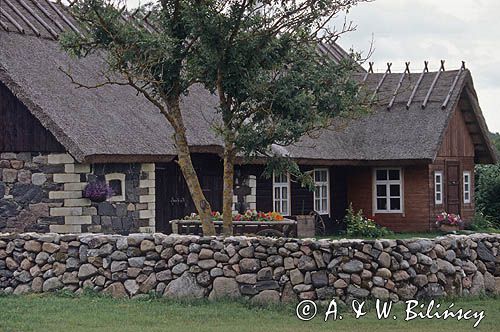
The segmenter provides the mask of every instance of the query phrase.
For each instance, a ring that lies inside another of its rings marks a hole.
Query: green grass
[[[295,310],[294,306],[258,307],[242,302],[209,302],[205,301],[191,302],[174,302],[161,299],[141,300],[117,300],[109,298],[88,295],[77,297],[50,295],[29,295],[20,297],[10,296],[0,297],[0,332],[19,331],[105,331],[109,332],[118,331],[122,332],[133,331],[174,331],[178,332],[189,331],[221,331],[241,332],[250,331],[368,331],[372,332],[381,331],[470,331],[475,321],[437,320],[418,320],[404,322],[404,305],[399,305],[391,312],[399,318],[378,321],[372,308],[365,317],[355,320],[352,313],[347,313],[345,307],[340,310],[345,319],[325,322],[318,316],[314,320],[306,322],[300,321],[295,317]],[[485,309],[485,317],[476,330],[483,331],[497,331],[500,324],[500,298],[475,298],[455,300],[455,308],[465,308],[480,311]],[[325,308],[317,311],[324,314]]]
[[[396,233],[384,236],[383,239],[399,239],[422,238],[429,238],[429,239],[450,234],[446,233],[437,231],[435,232],[412,232]],[[363,237],[356,236],[349,236],[346,234],[341,234],[337,235],[318,236],[317,239],[329,239],[333,240],[348,239],[359,239]],[[479,231],[468,231],[470,230],[456,232],[456,234],[460,235],[476,233],[500,233],[499,229],[490,228],[492,229],[488,229]]]

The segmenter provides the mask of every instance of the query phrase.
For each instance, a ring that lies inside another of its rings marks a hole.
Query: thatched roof
[[[78,28],[64,8],[45,0],[1,0],[0,5],[0,79],[78,161],[146,161],[169,160],[177,154],[172,139],[173,130],[157,109],[130,87],[122,86],[107,86],[97,89],[76,88],[59,68],[69,69],[77,81],[95,85],[103,79],[98,75],[105,67],[103,59],[95,56],[79,60],[70,57],[61,50],[56,38],[63,30]],[[494,159],[489,140],[485,134],[487,129],[480,111],[469,71],[443,71],[432,90],[426,108],[421,106],[437,73],[425,73],[407,110],[406,105],[421,74],[406,74],[390,109],[386,109],[400,81],[402,74],[388,73],[382,82],[383,74],[361,73],[355,78],[362,82],[370,95],[376,90],[373,112],[367,116],[348,121],[340,121],[314,138],[304,138],[300,144],[286,148],[292,157],[308,162],[341,163],[393,160],[434,160],[452,112],[461,96],[471,99],[475,121],[470,122],[470,132],[476,136],[478,161],[491,163]],[[183,100],[183,112],[192,151],[221,152],[221,141],[209,125],[219,117],[216,112],[217,98],[199,86],[194,86]],[[333,46],[319,49],[334,60],[347,55],[339,46]],[[441,108],[451,90],[446,106]]]
[[[334,159],[336,163],[343,162],[349,165],[356,161],[419,160],[433,161],[436,157],[452,113],[461,98],[472,100],[470,109],[461,111],[470,113],[474,120],[466,124],[475,144],[477,162],[488,163],[494,162],[496,157],[488,135],[487,127],[478,104],[470,71],[466,69],[441,71],[433,88],[431,89],[432,84],[439,72],[411,73],[371,73],[358,75],[357,79],[364,85],[369,101],[377,89],[370,114],[351,120],[338,120],[332,128],[323,132],[317,137],[303,139],[302,143],[288,149],[292,157],[307,159],[312,158],[316,159],[320,150],[325,160]],[[427,104],[422,107],[428,95]]]

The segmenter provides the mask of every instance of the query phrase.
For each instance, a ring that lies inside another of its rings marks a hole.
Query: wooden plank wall
[[[458,106],[454,111],[451,117],[435,162],[429,166],[429,188],[432,194],[429,204],[429,208],[432,220],[437,214],[446,210],[447,198],[446,194],[447,190],[446,181],[447,176],[446,171],[446,162],[452,161],[459,163],[459,175],[460,183],[459,188],[460,192],[461,212],[461,216],[464,221],[469,222],[473,216],[475,208],[474,201],[474,167],[475,165],[474,160],[475,154],[473,141],[467,129],[465,121],[461,110]],[[444,194],[443,197],[443,204],[436,205],[434,199],[434,171],[442,171],[444,180],[443,187]],[[464,171],[469,171],[471,174],[471,203],[467,204],[463,204],[463,189],[462,176]]]
[[[403,213],[381,213],[374,216],[373,201],[373,167],[354,167],[350,169],[348,176],[348,192],[347,196],[356,211],[362,209],[365,216],[374,217],[377,223],[396,231],[426,231],[430,229],[429,220],[429,212],[428,203],[429,199],[428,178],[428,169],[427,165],[410,166],[403,167],[403,179],[404,195],[403,204],[404,208]]]
[[[8,90],[6,86],[0,83],[0,152],[63,152],[66,150],[57,141],[52,134],[45,129],[41,124],[15,96]]]

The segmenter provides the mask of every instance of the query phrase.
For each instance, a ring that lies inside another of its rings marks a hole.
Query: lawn
[[[412,232],[396,233],[384,236],[383,235],[383,239],[400,239],[423,238],[428,238],[430,239],[451,234],[437,231],[433,232]],[[346,239],[359,239],[363,237],[349,236],[343,233],[338,235],[331,235],[319,236],[316,238],[321,239],[337,240]],[[500,229],[491,228],[483,231],[459,231],[455,234],[460,235],[469,235],[475,233],[500,233]]]
[[[242,302],[172,302],[161,299],[141,300],[119,300],[88,295],[76,297],[49,295],[29,295],[20,297],[10,296],[0,296],[0,332],[15,331],[118,331],[122,332],[131,331],[205,331],[235,331],[239,332],[250,331],[368,331],[372,332],[381,331],[466,331],[471,330],[475,320],[464,321],[448,320],[434,320],[422,319],[404,322],[404,305],[399,305],[390,313],[396,315],[398,319],[377,320],[373,308],[369,310],[366,316],[356,320],[352,313],[346,313],[347,308],[340,308],[340,314],[344,316],[342,320],[324,322],[319,316],[311,321],[299,321],[295,315],[295,308],[291,306],[258,307]],[[485,316],[476,331],[497,331],[500,324],[500,298],[477,298],[473,299],[455,301],[455,308],[472,309],[478,311],[485,310]],[[324,315],[325,309],[319,308],[318,312]],[[446,308],[450,302],[444,301]]]

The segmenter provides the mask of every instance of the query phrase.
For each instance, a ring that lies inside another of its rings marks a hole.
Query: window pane
[[[376,173],[376,180],[387,180],[387,170],[377,170]]]
[[[377,196],[384,197],[386,196],[387,192],[386,185],[378,185],[376,186],[377,190]]]
[[[282,189],[282,199],[286,200],[288,197],[287,193],[287,189],[288,188],[284,187]]]
[[[437,184],[436,186],[436,190],[437,192],[441,192],[441,184]]]
[[[320,204],[320,200],[315,200],[315,211],[320,211],[321,209]]]
[[[400,171],[398,170],[389,170],[389,180],[399,180],[400,178]]]
[[[441,201],[441,193],[436,193],[436,201]]]
[[[279,200],[281,196],[280,195],[280,189],[281,188],[277,187],[275,189],[275,199]]]
[[[469,185],[467,182],[465,185],[465,191],[469,191]]]
[[[377,198],[377,210],[387,210],[387,199],[385,198]]]
[[[282,200],[282,206],[281,213],[286,214],[288,213],[288,209],[287,202],[285,199],[283,202]]]
[[[441,183],[441,175],[440,174],[436,174],[435,181],[437,183]]]
[[[280,205],[279,201],[275,201],[274,204],[274,211],[276,212],[280,212]]]
[[[323,199],[322,202],[322,211],[326,211],[327,209],[327,199]]]
[[[391,206],[391,210],[400,210],[401,206],[400,205],[400,199],[398,198],[391,198],[390,201]]]
[[[322,198],[327,197],[327,188],[326,186],[322,186],[321,189],[321,196]]]
[[[399,197],[400,195],[400,186],[398,185],[390,185],[390,196],[395,197]]]

